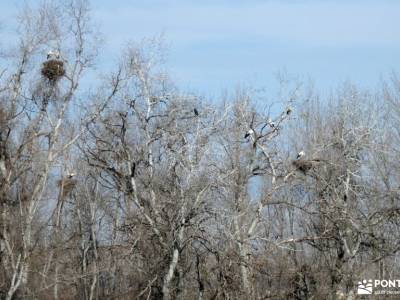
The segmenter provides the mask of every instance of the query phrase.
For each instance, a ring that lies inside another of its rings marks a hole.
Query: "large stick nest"
[[[68,195],[72,192],[75,187],[77,183],[77,180],[69,178],[65,178],[65,179],[58,180],[57,184],[60,188],[62,192],[62,196],[64,197]]]
[[[65,75],[64,63],[60,60],[53,59],[45,62],[43,64],[41,71],[42,75],[50,81],[55,82]]]
[[[297,169],[305,174],[313,167],[313,162],[309,160],[299,159],[301,160],[296,160],[291,163],[297,168]]]

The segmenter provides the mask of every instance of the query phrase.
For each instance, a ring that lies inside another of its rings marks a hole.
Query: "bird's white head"
[[[47,59],[59,59],[60,57],[60,52],[57,50],[50,50],[47,54]]]
[[[305,153],[302,149],[297,155],[297,159],[299,159],[305,156]]]

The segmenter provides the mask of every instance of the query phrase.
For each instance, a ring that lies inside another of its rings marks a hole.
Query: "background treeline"
[[[161,45],[156,39],[127,46],[112,70],[105,74],[95,69],[99,41],[90,20],[86,1],[47,2],[36,8],[25,8],[19,16],[15,47],[1,51],[0,65],[0,297],[6,299],[346,299],[355,298],[355,284],[362,279],[399,279],[400,215],[399,199],[400,187],[400,81],[394,76],[374,92],[363,91],[350,84],[345,84],[327,96],[321,97],[313,90],[295,82],[281,81],[281,99],[266,100],[247,89],[238,89],[213,102],[180,92],[163,70]],[[61,54],[46,58],[48,49],[57,49]],[[296,159],[301,150],[306,154]]]

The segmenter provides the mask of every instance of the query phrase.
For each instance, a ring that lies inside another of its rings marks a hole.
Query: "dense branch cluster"
[[[81,84],[96,60],[97,47],[86,1],[68,1],[58,4],[53,2],[23,11],[18,47],[11,54],[0,58],[0,297],[6,299],[349,299],[354,296],[357,281],[366,278],[386,279],[398,277],[399,227],[400,218],[399,195],[400,180],[398,114],[400,82],[396,77],[373,94],[346,83],[330,99],[322,99],[314,92],[294,83],[281,101],[254,101],[254,93],[244,90],[236,91],[220,101],[212,101],[178,91],[160,64],[160,43],[156,39],[129,45],[110,73],[99,76],[100,80],[91,84]],[[45,60],[49,45],[61,50],[63,60]]]

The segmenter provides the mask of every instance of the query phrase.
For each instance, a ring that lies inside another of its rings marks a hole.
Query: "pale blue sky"
[[[100,23],[106,39],[104,59],[117,56],[111,54],[119,51],[128,40],[135,41],[163,33],[166,41],[169,46],[168,65],[172,75],[181,88],[207,94],[217,94],[220,90],[233,87],[238,83],[274,89],[274,77],[277,72],[284,70],[301,78],[312,78],[321,89],[333,87],[348,79],[363,86],[374,87],[379,81],[381,76],[387,76],[390,72],[399,70],[400,56],[400,1],[369,0],[325,1],[217,1],[185,1],[179,0],[171,1],[149,0],[102,1],[92,1],[95,22]],[[15,11],[15,2],[2,0],[0,4],[3,18],[10,18]]]

